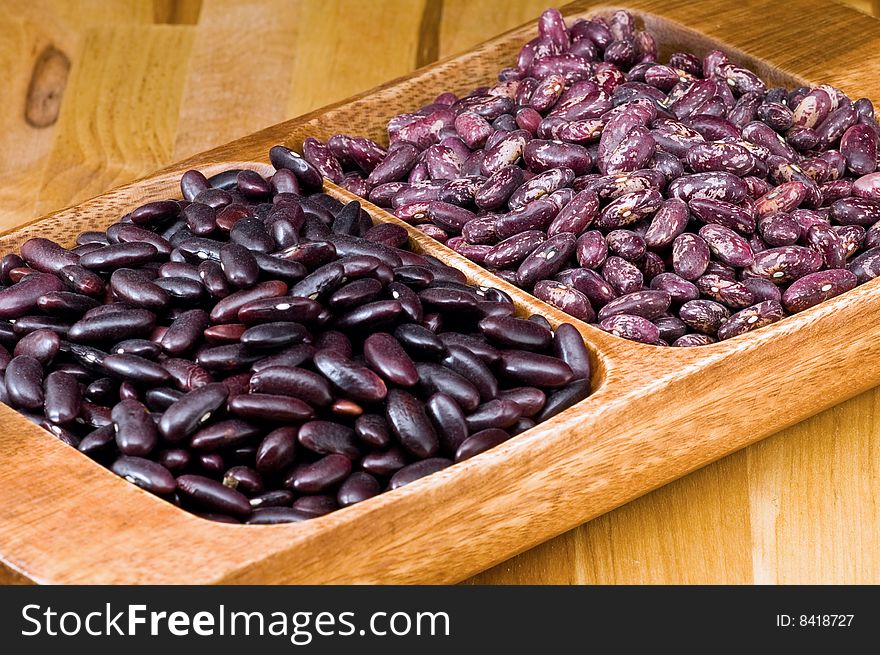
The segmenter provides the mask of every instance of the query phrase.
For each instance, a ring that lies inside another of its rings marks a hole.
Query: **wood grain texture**
[[[872,390],[619,508],[476,576],[474,583],[880,582],[880,538],[877,406],[880,394]],[[168,129],[174,144],[132,164],[108,161],[102,148],[82,149],[83,161],[67,157],[68,167],[107,171],[104,186],[119,183],[193,152],[335,100],[404,73],[435,51],[440,57],[453,54],[537,15],[546,3],[444,0],[440,3],[371,2],[363,16],[345,2],[329,3],[335,21],[320,22],[316,2],[286,3],[278,21],[266,20],[279,5],[255,0],[243,4],[235,15],[252,39],[269,43],[244,57],[224,59],[219,74],[203,62],[222,47],[205,36],[207,29],[237,31],[222,3],[203,1],[197,23],[173,28],[191,36],[191,57],[178,56],[186,72],[174,74],[179,119]],[[880,42],[875,23],[842,8],[808,0],[784,6],[723,6],[725,21],[718,21],[719,3],[645,2],[631,3],[698,28],[786,71],[816,81],[831,81],[858,95],[876,94],[876,52]],[[73,84],[81,95],[89,92],[75,72],[80,56],[91,57],[102,43],[83,40],[91,26],[79,27],[70,8],[38,2],[27,16],[16,4],[2,16],[19,38],[0,43],[0,57],[13,63],[15,93],[25,94],[31,68],[20,64],[22,51],[37,59],[40,44],[68,39],[73,69],[61,108],[64,114]],[[44,184],[42,168],[65,132],[83,123],[58,121],[37,139],[21,128],[23,113],[18,113],[2,133],[14,147],[0,152],[0,171],[13,171],[12,158],[31,157],[32,163],[12,193],[6,184],[0,192],[0,213],[19,223],[34,216],[36,203],[70,204],[78,189]],[[593,514],[588,500],[579,492],[568,498],[537,497],[537,518],[519,528],[515,517],[466,547],[477,560],[505,540],[504,530],[529,531],[516,548],[521,549],[561,528],[548,528],[546,514],[565,512],[573,524]],[[68,451],[33,427],[22,427],[24,435],[3,446],[8,462],[29,463],[35,451],[16,451],[16,444],[36,445],[45,470],[76,475],[84,482],[106,482],[106,472],[71,461]],[[690,450],[716,445],[714,457],[764,435],[762,424],[728,422],[723,431],[706,434],[705,421],[720,416],[718,408],[706,407],[703,419],[675,423],[676,434],[691,434]],[[167,515],[136,490],[114,479],[105,490],[119,499],[99,512],[106,520],[122,521],[132,539],[141,532],[140,522]],[[63,234],[70,236],[94,220],[100,206],[122,211],[140,197],[171,192],[171,183],[130,190],[94,205],[64,213]],[[195,22],[157,3],[135,3],[104,27]],[[624,475],[597,464],[591,474],[603,479],[589,491],[602,490],[613,505],[628,500],[620,485],[645,483],[647,462]],[[803,404],[828,405],[820,393],[795,387],[772,399],[746,395],[751,409],[790,407],[789,423]],[[306,133],[286,126],[249,139],[236,150],[264,162],[266,144],[285,139],[292,143]],[[824,363],[826,375],[839,376],[836,393],[849,396],[873,382],[833,359]],[[593,426],[607,448],[619,426],[608,421],[603,401],[615,399],[600,394],[595,416],[571,426],[580,435]],[[394,108],[375,105],[373,118],[342,110],[335,112],[342,129],[375,128]],[[235,581],[273,579],[273,567],[284,567],[285,555],[279,554],[262,564],[242,568],[224,579]],[[629,349],[589,330],[590,339],[613,359],[607,385],[628,377],[613,363]],[[286,91],[251,86],[247,75],[260,65],[287,76]],[[753,355],[745,359],[753,390],[766,389],[766,362]],[[114,130],[123,142],[137,143],[138,122],[103,122],[101,131]],[[448,524],[462,520],[461,510],[444,509],[431,516],[447,538],[458,534]],[[470,67],[470,75],[450,80],[464,89],[491,74],[493,67]],[[688,457],[688,451],[659,451],[641,443],[632,453],[646,457]],[[389,567],[389,580],[410,580],[390,552],[376,558]],[[13,539],[1,547],[40,560],[31,542]],[[442,485],[429,493],[438,498],[480,491],[465,482],[453,492]],[[311,540],[333,554],[345,553],[349,545],[319,538]],[[430,581],[454,580],[476,569],[457,566]],[[416,105],[421,88],[407,88],[400,110]],[[267,552],[283,552],[280,538],[259,536]],[[648,476],[653,486],[672,479],[686,468]],[[837,338],[858,340],[859,335],[832,321],[824,327],[841,330]],[[792,357],[808,340],[786,335]],[[108,534],[107,558],[126,545]],[[538,448],[530,456],[564,458],[564,453]],[[80,116],[100,117],[101,105],[95,100]],[[146,508],[144,515],[125,516],[129,503]],[[522,483],[498,473],[502,490]],[[113,571],[93,572],[86,579],[113,579]],[[83,557],[98,557],[100,550],[83,543]],[[675,402],[687,402],[684,388],[673,388]],[[653,437],[664,435],[653,422],[643,427]],[[168,65],[161,53],[152,51],[149,62]],[[173,570],[158,570],[156,580],[173,579]],[[225,149],[208,160],[217,161],[237,151]],[[647,406],[645,411],[670,412],[668,406]],[[74,498],[58,511],[77,511]],[[522,471],[545,480],[539,467]],[[722,357],[713,365],[732,375]],[[291,49],[279,34],[295,34]],[[159,543],[160,534],[145,534],[146,542]],[[198,530],[201,521],[185,521],[185,528]],[[823,14],[821,26],[803,17]],[[210,580],[210,571],[194,571],[199,579]],[[174,112],[162,105],[156,111],[166,117]],[[63,574],[48,562],[47,575]],[[860,288],[864,301],[873,298],[869,289]],[[6,238],[3,250],[23,237]],[[0,515],[0,526],[18,519]],[[46,228],[35,226],[24,233],[43,233]],[[101,212],[101,220],[112,221],[112,212]],[[342,526],[338,535],[358,533]]]

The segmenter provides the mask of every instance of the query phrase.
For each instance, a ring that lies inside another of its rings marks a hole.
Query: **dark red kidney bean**
[[[479,406],[470,414],[466,418],[467,427],[471,433],[491,428],[508,428],[517,422],[523,413],[520,407],[515,401],[507,399],[493,399]]]
[[[50,293],[64,290],[64,285],[60,279],[54,275],[43,273],[34,273],[5,288],[0,291],[0,319],[18,318],[31,312],[36,308],[40,297]]]
[[[442,355],[445,351],[446,347],[442,341],[430,330],[420,325],[412,324],[402,324],[395,329],[394,335],[404,348],[414,356],[421,357],[436,357]]]
[[[277,169],[286,169],[291,171],[295,175],[297,180],[305,190],[314,191],[320,190],[323,185],[323,179],[317,169],[299,154],[292,150],[283,146],[275,146],[270,149],[269,155],[272,165]]]
[[[533,419],[539,423],[549,419],[565,410],[589,396],[591,389],[589,380],[577,380],[548,395],[544,408]]]
[[[804,310],[850,290],[855,287],[858,281],[856,276],[853,272],[843,269],[833,269],[808,274],[794,281],[782,295],[782,305],[788,312],[795,313]]]
[[[361,452],[353,429],[341,424],[329,421],[314,420],[304,423],[300,428],[298,434],[298,440],[301,445],[312,452],[324,455],[334,453],[344,455],[355,461],[359,459]]]
[[[210,510],[238,517],[246,517],[251,514],[251,507],[246,496],[240,492],[212,479],[198,475],[187,474],[177,477],[177,492],[185,502],[202,509]]]
[[[177,487],[177,482],[172,474],[167,468],[156,462],[140,457],[123,455],[115,460],[110,468],[113,472],[145,490],[158,495],[168,495],[174,492]]]
[[[143,309],[128,309],[89,317],[88,313],[81,319],[72,325],[67,336],[71,341],[83,343],[110,341],[116,342],[125,339],[149,334],[155,326],[156,317],[153,312]]]
[[[15,406],[27,409],[37,409],[44,405],[43,376],[42,367],[37,359],[28,355],[20,355],[11,359],[7,366],[5,373],[5,385],[9,401]]]
[[[288,288],[286,283],[274,280],[256,284],[252,287],[235,292],[221,299],[213,308],[210,313],[212,323],[231,323],[240,318],[239,311],[248,304],[258,300],[281,298],[287,294]]]
[[[486,428],[473,434],[464,441],[455,452],[455,463],[469,459],[498,445],[510,439],[511,435],[504,430],[496,428]]]
[[[164,257],[171,254],[173,247],[169,241],[161,236],[150,230],[138,227],[134,225],[121,225],[117,231],[118,243],[148,243],[154,246],[160,255]]]
[[[112,424],[111,412],[110,408],[97,405],[84,400],[81,407],[80,415],[77,420],[87,425],[97,428]]]
[[[312,299],[295,296],[274,296],[250,301],[238,306],[236,313],[236,318],[243,323],[249,325],[266,322],[293,321],[311,322],[318,318],[323,308],[319,303]]]
[[[265,485],[260,474],[250,467],[241,465],[232,467],[224,473],[222,483],[229,488],[235,489],[249,496],[253,496],[264,492]]]
[[[225,276],[218,262],[209,260],[203,262],[198,266],[198,270],[200,281],[208,292],[212,297],[221,299],[230,295],[233,290]]]
[[[335,486],[349,477],[352,471],[352,463],[349,458],[338,454],[330,454],[312,463],[301,465],[295,469],[292,475],[290,485],[294,491],[309,494],[316,494]]]
[[[718,339],[723,340],[766,326],[783,318],[785,314],[782,307],[777,301],[764,301],[733,314],[718,330]]]
[[[337,501],[340,507],[346,507],[366,500],[377,495],[381,492],[381,488],[376,478],[368,473],[360,471],[352,474],[340,487],[337,493]]]
[[[363,305],[344,314],[337,319],[335,323],[336,327],[342,330],[371,330],[393,325],[397,321],[403,310],[401,303],[396,300],[380,300]]]
[[[228,407],[230,412],[245,419],[286,422],[292,422],[310,419],[314,416],[314,412],[310,406],[301,400],[287,396],[251,393],[236,396],[229,400]]]
[[[90,309],[99,305],[98,300],[82,294],[65,291],[54,291],[46,294],[40,297],[37,302],[37,307],[47,314],[66,317],[75,317],[80,316]]]
[[[465,347],[454,344],[448,344],[446,354],[441,360],[441,364],[470,381],[479,392],[481,400],[488,401],[497,397],[499,390],[498,383],[494,375],[487,365],[477,356]]]
[[[209,452],[236,446],[250,441],[261,434],[259,428],[245,421],[230,419],[209,425],[195,432],[190,441],[190,447],[196,450]]]
[[[136,355],[126,354],[113,354],[105,357],[102,364],[106,371],[114,376],[137,383],[153,386],[160,386],[172,380],[170,373],[160,364]]]
[[[207,313],[201,309],[193,309],[182,313],[171,324],[160,341],[160,345],[165,352],[171,355],[181,355],[193,349],[209,326],[210,319]]]
[[[241,288],[249,287],[256,283],[260,271],[255,258],[251,251],[238,243],[228,243],[220,249],[220,265],[229,282],[236,287]]]
[[[428,362],[417,362],[416,367],[419,374],[419,382],[421,390],[431,394],[441,392],[451,396],[459,405],[463,411],[472,411],[480,403],[480,395],[478,389],[471,381],[452,370],[441,365]]]
[[[207,178],[199,170],[188,170],[182,176],[180,182],[181,192],[185,200],[192,202],[198,194],[211,188]]]
[[[69,331],[71,323],[62,319],[37,315],[17,317],[14,322],[13,331],[15,335],[26,335],[38,330],[48,330],[62,337],[66,336]]]
[[[326,349],[317,351],[313,358],[316,369],[345,395],[357,401],[376,402],[383,400],[388,392],[386,385],[373,371],[350,360],[337,353]]]
[[[574,377],[574,373],[567,363],[558,358],[520,350],[507,350],[502,352],[498,367],[499,375],[511,384],[555,388],[569,383]]]
[[[54,360],[60,349],[61,345],[61,340],[59,336],[56,332],[46,329],[38,329],[22,337],[15,346],[13,353],[15,356],[24,355],[28,355],[38,360],[41,365],[47,366]]]
[[[314,516],[290,507],[276,507],[263,507],[255,508],[245,523],[249,525],[275,525],[305,521]]]
[[[333,401],[332,391],[329,384],[325,378],[313,372],[299,368],[283,366],[272,366],[253,373],[250,379],[250,390],[255,393],[262,393],[291,396],[303,400],[316,407],[328,407]]]
[[[132,222],[136,224],[156,224],[164,222],[176,217],[180,211],[180,205],[175,201],[169,200],[158,201],[150,202],[140,206],[130,212],[129,216]]]
[[[310,344],[300,344],[286,349],[277,354],[268,356],[256,361],[251,367],[252,373],[258,373],[268,368],[275,366],[280,366],[297,367],[311,360],[316,348]]]
[[[66,424],[76,419],[80,412],[82,400],[82,391],[79,383],[72,375],[59,371],[53,371],[45,379],[45,391],[44,410],[46,418],[54,424]]]
[[[500,392],[499,397],[506,400],[511,400],[518,405],[522,416],[527,417],[533,416],[542,409],[546,401],[546,394],[538,388],[532,387],[516,387],[511,389],[505,390]]]
[[[321,333],[315,343],[316,350],[322,350],[324,349],[336,352],[346,358],[351,358],[353,353],[353,346],[351,340],[348,336],[338,331],[332,330],[328,330]]]
[[[552,342],[552,333],[545,327],[519,318],[503,317],[488,317],[481,320],[478,325],[482,333],[495,343],[503,347],[520,348],[532,350],[542,350],[548,348]]]
[[[121,268],[113,272],[111,279],[111,288],[114,295],[117,299],[134,307],[152,310],[158,310],[167,306],[170,300],[169,294],[164,290],[148,279],[139,271]]]
[[[413,387],[418,381],[418,372],[413,361],[394,337],[387,333],[374,333],[364,341],[363,350],[364,357],[370,367],[390,383],[405,387]]]
[[[249,502],[252,508],[256,511],[268,508],[287,510],[292,510],[291,505],[293,503],[295,496],[292,491],[285,489],[279,489],[268,491],[249,498]],[[253,513],[251,519],[253,520]]]
[[[384,477],[389,476],[406,465],[407,459],[402,449],[393,446],[385,450],[377,450],[367,454],[362,458],[361,463],[362,468],[367,472],[373,475]]]
[[[421,322],[424,314],[421,300],[417,294],[410,287],[398,282],[393,282],[387,285],[387,290],[393,299],[400,304],[404,315],[410,320],[416,322]]]
[[[433,457],[405,466],[396,472],[392,477],[389,483],[389,489],[393,490],[414,482],[419,479],[439,471],[452,465],[452,461],[448,459],[437,457]]]
[[[95,273],[79,265],[74,266],[65,266],[59,272],[59,276],[61,280],[76,292],[90,296],[99,296],[104,293],[105,284],[102,278]],[[3,299],[5,291],[0,291],[0,316],[3,312],[4,301]],[[47,279],[53,281],[45,283],[55,286],[58,284],[58,278],[50,275]],[[59,288],[54,288],[47,291],[48,294],[54,291],[60,291],[64,288],[62,283]]]
[[[283,471],[294,464],[297,447],[297,441],[298,429],[291,426],[284,426],[269,432],[260,443],[256,455],[256,469],[263,474],[271,474]]]
[[[79,264],[87,269],[107,271],[119,268],[143,265],[159,257],[159,251],[155,246],[142,242],[130,242],[128,243],[116,243],[105,246],[98,250],[86,254],[80,257]]]
[[[382,416],[375,414],[363,414],[357,417],[354,426],[355,432],[359,439],[369,446],[380,448],[385,448],[390,445],[391,439],[388,425],[386,421]]]
[[[158,443],[157,429],[153,418],[144,405],[135,399],[125,399],[116,404],[112,409],[111,416],[114,427],[116,444],[120,452],[126,455],[142,457],[151,453]]]
[[[31,238],[22,244],[20,248],[21,257],[32,269],[46,273],[56,273],[65,266],[80,264],[80,257],[51,240],[43,238]]]
[[[589,379],[591,375],[591,365],[590,356],[583,339],[578,330],[572,324],[565,323],[558,325],[553,338],[553,351],[555,355],[569,366],[577,379],[585,378]]]
[[[289,322],[270,322],[249,327],[241,336],[240,343],[248,349],[257,350],[277,349],[303,342],[311,337],[309,331],[299,323]]]
[[[161,363],[171,375],[174,380],[176,386],[181,390],[187,392],[207,385],[214,381],[212,375],[205,369],[189,360],[176,358],[165,358]]]
[[[168,408],[162,416],[158,426],[161,434],[166,440],[173,443],[178,442],[190,436],[221,407],[226,400],[228,392],[225,386],[220,383],[210,383],[186,393],[174,404]]]

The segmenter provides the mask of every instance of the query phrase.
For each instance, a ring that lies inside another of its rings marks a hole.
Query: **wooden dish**
[[[53,583],[448,583],[458,581],[879,383],[880,368],[865,364],[880,355],[880,321],[871,320],[878,307],[878,281],[873,281],[828,302],[763,329],[713,346],[689,349],[658,348],[625,341],[574,320],[509,285],[412,229],[414,248],[435,255],[465,271],[471,281],[503,288],[514,298],[521,313],[541,313],[553,323],[575,322],[592,351],[595,367],[593,395],[575,407],[484,454],[395,491],[306,523],[275,526],[234,526],[205,521],[143,491],[63,444],[7,407],[0,405],[0,499],[0,581]],[[855,97],[869,94],[877,76],[880,23],[849,9],[812,0],[782,3],[760,0],[745,3],[632,0],[624,4],[656,33],[665,53],[683,48],[700,54],[719,46],[772,82],[792,86],[808,81],[833,83]],[[531,22],[467,53],[426,68],[350,100],[257,133],[0,236],[0,253],[16,249],[31,236],[47,236],[69,245],[80,230],[105,228],[119,216],[144,201],[176,196],[180,173],[195,166],[208,174],[230,167],[251,167],[267,172],[267,149],[278,142],[298,149],[306,136],[328,137],[338,131],[384,139],[383,126],[391,115],[426,103],[442,90],[465,91],[479,83],[489,83],[537,30]],[[570,19],[619,8],[578,1],[562,9]],[[392,216],[366,203],[376,220],[397,222]],[[341,198],[354,197],[329,183],[329,192]]]

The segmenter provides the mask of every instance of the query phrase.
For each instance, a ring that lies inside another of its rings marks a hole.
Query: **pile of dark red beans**
[[[327,141],[305,140],[303,154],[324,176],[376,204],[510,282],[578,318],[624,338],[657,345],[692,346],[709,344],[756,329],[822,302],[880,274],[880,176],[877,150],[879,129],[869,99],[852,100],[835,87],[769,88],[751,71],[729,61],[725,53],[714,50],[701,59],[680,51],[661,64],[653,35],[638,29],[627,11],[566,25],[558,10],[549,9],[539,19],[539,35],[521,49],[515,67],[503,69],[495,86],[477,88],[465,97],[443,92],[432,104],[388,121],[388,149],[368,139],[337,135]]]
[[[463,274],[430,256],[409,252],[407,231],[398,225],[374,224],[357,201],[346,205],[320,192],[324,181],[309,163],[280,145],[269,152],[277,171],[268,180],[251,170],[230,170],[208,179],[194,170],[181,178],[182,201],[166,200],[141,205],[102,232],[83,232],[70,250],[44,237],[31,239],[0,261],[0,399],[75,448],[137,485],[204,517],[226,522],[275,523],[305,520],[364,500],[486,451],[589,396],[591,360],[577,329],[566,323],[554,330],[542,317],[517,318],[510,296],[499,290],[468,285]]]

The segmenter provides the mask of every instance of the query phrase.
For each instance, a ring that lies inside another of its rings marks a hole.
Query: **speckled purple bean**
[[[778,301],[765,301],[741,310],[730,317],[718,330],[718,339],[725,340],[768,325],[784,318],[784,310]]]

